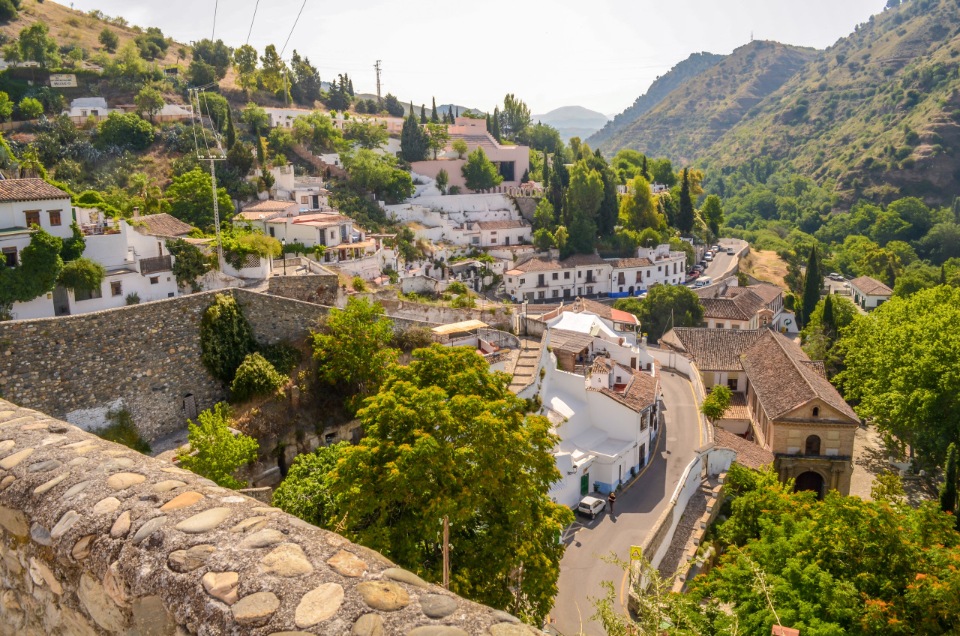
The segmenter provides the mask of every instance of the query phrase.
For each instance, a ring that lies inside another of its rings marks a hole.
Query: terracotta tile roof
[[[760,297],[765,304],[770,304],[783,294],[783,289],[773,284],[761,282],[753,285],[750,285],[745,288],[751,291]]]
[[[558,270],[564,269],[557,261],[539,258],[535,257],[524,262],[513,268],[510,272],[523,273]]]
[[[644,258],[626,258],[612,261],[613,266],[616,268],[625,268],[648,267],[655,265],[649,258],[642,257]]]
[[[591,368],[591,374],[607,374],[611,371],[611,366],[609,360],[604,357],[596,357]]]
[[[490,230],[513,229],[527,227],[527,223],[521,220],[502,220],[498,221],[486,221],[476,222],[476,225],[482,230]]]
[[[890,296],[894,293],[887,285],[869,276],[862,276],[850,281],[850,285],[861,291],[864,295],[879,296]]]
[[[595,265],[603,265],[608,266],[611,264],[595,254],[575,254],[561,261],[539,257],[532,258],[518,265],[511,271],[524,272],[553,271],[553,270],[570,269],[580,266]]]
[[[849,423],[859,425],[859,418],[853,410],[843,399],[822,373],[822,367],[812,363],[797,343],[772,330],[763,330],[762,336],[742,355],[742,365],[766,415],[772,421],[815,399],[820,399],[849,419]]]
[[[559,329],[551,329],[549,346],[553,349],[575,354],[578,354],[589,347],[593,342],[593,337],[577,332]]]
[[[754,317],[759,310],[763,308],[766,304],[760,297],[751,290],[743,289],[731,297],[707,298],[701,298],[700,301],[705,311],[704,318],[715,318],[748,321]]]
[[[689,354],[701,371],[738,371],[743,369],[740,358],[741,354],[754,344],[766,330],[739,330],[696,328],[674,328],[660,339],[661,345]]]
[[[743,393],[733,392],[731,398],[730,404],[721,419],[728,420],[751,420],[749,410],[747,406],[746,397]]]
[[[730,432],[718,427],[714,427],[714,442],[716,446],[728,448],[737,452],[736,462],[745,467],[753,469],[759,469],[774,462],[774,455],[756,444]]]
[[[71,195],[39,178],[29,179],[8,179],[0,180],[0,202],[14,202],[40,200],[69,199]]]
[[[286,210],[291,207],[297,207],[301,205],[293,201],[264,200],[246,207],[242,211],[242,213],[249,212],[259,212],[263,213],[268,212],[281,212]]]
[[[321,215],[304,215],[293,219],[293,224],[298,225],[308,225],[318,227],[329,227],[342,225],[351,221],[349,217],[337,214],[325,214]]]
[[[146,215],[131,219],[130,224],[141,234],[163,237],[184,237],[194,230],[192,226],[166,213]]]
[[[636,412],[640,412],[652,406],[656,401],[659,390],[659,379],[648,373],[634,369],[618,364],[617,367],[621,370],[632,375],[633,379],[624,393],[607,388],[597,391],[615,400]]]
[[[579,266],[596,265],[610,266],[610,263],[595,254],[575,254],[559,262],[563,268],[570,268]]]

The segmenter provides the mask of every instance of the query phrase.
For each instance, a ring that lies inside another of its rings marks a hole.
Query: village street
[[[701,430],[695,398],[691,383],[683,376],[664,370],[661,379],[664,401],[665,426],[650,464],[636,481],[618,495],[613,517],[606,512],[593,521],[581,516],[564,537],[568,545],[562,561],[558,592],[548,626],[554,633],[569,636],[584,634],[588,636],[602,636],[603,632],[599,624],[591,619],[595,609],[591,600],[601,597],[606,593],[601,584],[605,581],[613,581],[618,597],[618,606],[626,611],[625,573],[616,565],[603,561],[602,557],[614,554],[622,561],[628,560],[630,545],[640,545],[668,502],[686,467],[705,439],[705,432]]]

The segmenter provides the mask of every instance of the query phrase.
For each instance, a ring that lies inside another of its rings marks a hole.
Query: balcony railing
[[[167,255],[165,256],[144,258],[140,260],[140,270],[142,275],[146,275],[154,273],[172,270],[172,255]]]

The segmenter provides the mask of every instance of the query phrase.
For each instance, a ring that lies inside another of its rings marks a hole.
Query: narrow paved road
[[[581,517],[568,534],[568,546],[562,561],[558,595],[549,618],[549,627],[563,636],[603,636],[603,629],[592,618],[594,607],[590,599],[604,597],[605,591],[600,584],[605,581],[613,581],[618,595],[618,603],[625,610],[624,572],[614,564],[604,562],[601,558],[614,553],[623,561],[628,560],[630,545],[640,545],[668,502],[684,470],[702,443],[703,438],[692,387],[685,377],[667,371],[662,374],[665,422],[654,457],[641,477],[617,497],[614,516],[605,513],[593,522]]]

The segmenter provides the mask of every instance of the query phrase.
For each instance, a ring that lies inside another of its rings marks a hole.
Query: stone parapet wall
[[[339,278],[334,272],[329,274],[313,274],[298,276],[274,276],[268,279],[268,292],[273,295],[329,306],[337,306],[340,301]],[[288,259],[288,268],[299,263],[294,263],[294,259]],[[275,272],[278,266],[274,265]],[[302,259],[295,259],[299,262]]]
[[[540,633],[504,613],[469,602],[394,566],[381,555],[189,472],[96,437],[66,423],[0,399],[0,634],[93,636],[108,634],[171,636],[199,635],[304,636],[309,634],[443,636],[520,636]]]

